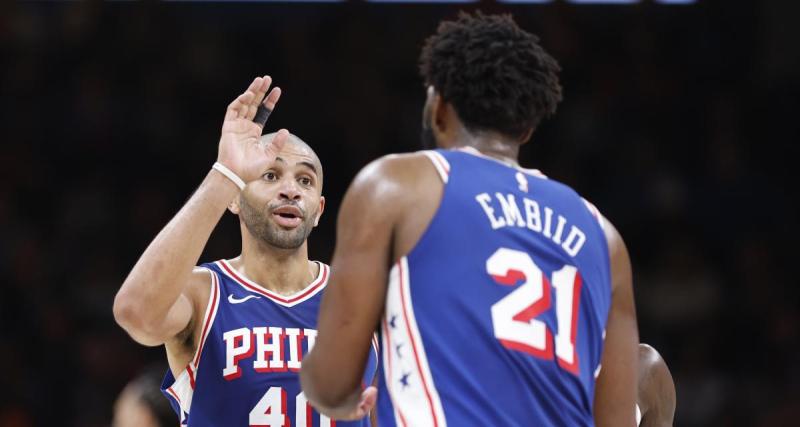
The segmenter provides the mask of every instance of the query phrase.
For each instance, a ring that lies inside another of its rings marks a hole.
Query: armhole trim
[[[602,230],[605,231],[606,227],[605,226],[604,220],[602,215],[596,207],[596,206],[584,198],[580,198],[584,203],[589,211],[592,215],[598,222]]]
[[[197,372],[201,358],[203,348],[211,327],[215,319],[219,304],[220,295],[219,280],[216,272],[206,268],[206,270],[211,274],[211,288],[209,296],[209,300],[205,311],[204,318],[203,327],[194,357],[189,365],[193,365],[194,372]]]
[[[432,150],[426,150],[421,152],[426,155],[433,164],[437,171],[444,184],[448,183],[450,169],[450,165],[444,156],[437,152]]]

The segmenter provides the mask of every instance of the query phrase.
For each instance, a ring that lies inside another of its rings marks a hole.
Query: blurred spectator
[[[166,370],[166,365],[153,365],[144,370],[141,374],[125,386],[114,404],[114,414],[112,427],[172,427],[178,424],[178,419],[165,396],[160,392],[160,384]]]

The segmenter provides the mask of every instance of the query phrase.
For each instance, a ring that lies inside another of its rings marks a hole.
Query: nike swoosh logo
[[[240,299],[239,298],[235,298],[232,294],[229,294],[228,299],[229,303],[234,304],[239,304],[247,301],[247,300],[255,298],[256,299],[260,299],[260,297],[258,296],[252,295],[248,295]]]

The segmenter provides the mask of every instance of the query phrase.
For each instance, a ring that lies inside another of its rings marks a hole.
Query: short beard
[[[284,229],[270,221],[269,217],[271,209],[260,210],[249,204],[244,196],[240,196],[239,204],[240,206],[240,215],[251,235],[252,235],[260,241],[274,247],[281,249],[289,249],[293,250],[301,247],[308,237],[313,229],[313,223],[309,218],[313,218],[315,215],[305,215],[305,220],[296,228],[289,230]]]

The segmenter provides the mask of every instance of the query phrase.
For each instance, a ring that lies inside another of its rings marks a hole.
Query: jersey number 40
[[[491,307],[494,334],[503,346],[509,349],[524,352],[539,358],[551,360],[556,356],[559,366],[575,375],[579,375],[578,360],[575,344],[581,285],[581,277],[575,266],[567,265],[552,274],[552,281],[546,276],[527,253],[506,248],[499,248],[486,262],[487,271],[497,284],[508,286],[516,286],[522,279],[523,283]],[[552,307],[551,288],[555,289],[555,308],[558,330],[553,341],[552,333],[544,322],[535,318]]]
[[[294,424],[291,424],[286,412],[286,392],[280,387],[270,387],[266,394],[263,396],[249,414],[249,423],[250,427],[288,427],[293,425],[295,427],[302,427],[311,426],[312,409],[303,393],[298,394],[295,399],[296,403],[296,411]],[[335,425],[330,418],[320,414],[320,427],[331,427]]]

